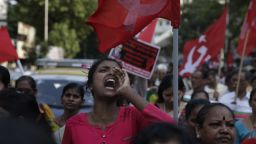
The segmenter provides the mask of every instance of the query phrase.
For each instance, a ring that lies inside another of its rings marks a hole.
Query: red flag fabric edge
[[[114,0],[99,0],[98,8],[95,13],[88,18],[87,23],[91,25],[97,33],[99,45],[99,52],[104,53],[110,49],[129,40],[136,34],[139,32],[155,18],[158,17],[166,18],[172,21],[172,25],[175,27],[178,27],[180,19],[180,4],[179,0],[167,0],[165,6],[158,12],[144,16],[140,16],[136,17],[136,21],[133,26],[133,31],[127,31],[127,28],[123,24],[127,17],[130,11],[126,6],[120,4],[120,1]],[[162,2],[157,0],[156,0],[153,2]],[[146,10],[140,10],[144,12]],[[151,4],[146,3],[149,5]],[[136,1],[142,1],[138,0]],[[121,1],[124,2],[126,1]]]
[[[245,55],[248,55],[251,51],[252,53],[253,48],[256,48],[256,0],[251,0],[250,4],[249,4],[247,13],[242,26],[240,35],[238,43],[237,52],[241,57],[242,55],[242,54],[244,46],[246,35],[247,32],[249,32],[248,39],[245,52]]]
[[[151,43],[154,35],[155,30],[158,20],[158,18],[157,18],[153,20],[144,30],[140,32],[138,37],[139,39],[149,43]]]
[[[10,61],[14,61],[18,60],[18,56],[16,50],[13,45],[10,38],[8,31],[6,27],[1,27],[0,30],[0,62]]]
[[[190,40],[185,43],[183,51],[184,55],[184,62],[182,66],[180,68],[180,75],[185,77],[190,76],[190,74],[194,72],[198,67],[207,61],[211,59],[216,57],[220,52],[221,48],[224,48],[225,38],[226,21],[227,13],[227,9],[225,8],[223,13],[222,14],[214,23],[210,25],[204,33],[199,38],[192,40]],[[218,35],[217,37],[215,36]]]

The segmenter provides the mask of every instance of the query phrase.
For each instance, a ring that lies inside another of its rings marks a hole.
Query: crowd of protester
[[[7,143],[15,143],[28,144],[32,143],[63,144],[155,144],[165,143],[186,144],[229,144],[256,143],[256,75],[255,71],[237,70],[230,70],[219,77],[216,69],[205,67],[198,69],[188,78],[179,77],[178,94],[178,111],[179,121],[173,120],[173,94],[172,79],[173,75],[169,72],[167,67],[159,66],[160,72],[155,73],[148,82],[147,94],[140,96],[129,78],[131,76],[123,69],[121,64],[113,59],[106,58],[97,61],[91,66],[88,75],[88,80],[85,86],[72,82],[66,85],[63,89],[60,100],[64,108],[63,113],[59,116],[54,116],[50,107],[46,104],[37,102],[37,88],[36,81],[30,76],[21,76],[12,87],[10,83],[11,79],[7,68],[0,65],[0,142],[4,144]],[[94,103],[92,111],[84,113],[79,111],[84,102],[84,94],[86,90],[90,91],[94,99]]]

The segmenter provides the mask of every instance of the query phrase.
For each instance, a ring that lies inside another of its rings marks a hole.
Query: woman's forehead
[[[72,87],[74,88],[70,88],[65,91],[66,92],[78,92],[80,90],[78,88]]]
[[[117,62],[108,60],[104,60],[106,61],[101,62],[98,67],[98,68],[101,67],[107,66],[112,67],[120,67]]]
[[[16,86],[19,87],[31,87],[30,83],[26,80],[22,80],[18,82]]]
[[[218,106],[214,107],[208,111],[208,113],[206,117],[206,119],[217,120],[224,120],[222,119],[228,120],[233,119],[232,113],[226,108],[224,107],[223,107]]]

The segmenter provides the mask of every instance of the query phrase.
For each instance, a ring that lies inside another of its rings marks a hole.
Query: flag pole
[[[221,49],[219,57],[219,64],[217,76],[217,81],[215,89],[214,87],[214,92],[217,92],[218,90],[218,84],[220,79],[221,71],[222,64],[224,63],[223,60],[224,51],[225,50]],[[217,98],[216,96],[215,99],[217,102],[219,98],[219,94]]]
[[[19,68],[22,74],[23,76],[24,74],[24,70],[22,65],[19,59],[16,61]]]
[[[49,11],[48,13],[48,7],[49,3],[48,0],[45,0],[45,7],[44,22],[44,39],[47,43],[48,39],[48,15]]]
[[[248,37],[250,33],[250,28],[246,33],[245,41],[243,47],[241,59],[239,69],[238,75],[238,79],[237,83],[235,96],[234,103],[235,105],[236,103],[236,102],[238,95],[239,88],[240,82],[240,78],[241,80],[240,76],[242,72],[243,63],[246,50],[247,49]]]
[[[230,1],[226,0],[225,2],[226,4],[227,12],[226,23],[225,38],[225,44],[223,49],[221,49],[219,59],[219,64],[217,78],[219,82],[220,79],[221,71],[221,67],[223,63],[223,68],[225,63],[224,60],[225,58],[224,57],[225,49],[228,49],[228,33],[229,17],[229,13],[228,9],[229,11],[228,2]],[[217,88],[218,82],[215,88],[215,91],[217,91]],[[218,101],[219,97],[218,95],[218,98],[215,99]]]
[[[221,68],[221,62],[223,62],[223,66],[224,65],[224,61],[221,60],[223,60],[225,51],[225,49],[228,49],[228,32],[229,18],[229,9],[228,5],[229,1],[227,0],[225,0],[226,6],[225,8],[227,9],[226,25],[225,36],[225,41],[224,50],[222,49],[221,48],[221,53],[219,59],[219,63],[220,63],[218,71],[218,78],[220,78]]]
[[[173,91],[173,105],[174,115],[173,115],[175,120],[176,120],[177,123],[178,121],[178,114],[179,106],[178,101],[179,103],[178,92],[178,53],[179,55],[178,50],[178,30],[179,29],[175,28],[173,30],[173,50],[172,54],[173,64],[173,79],[172,83]]]

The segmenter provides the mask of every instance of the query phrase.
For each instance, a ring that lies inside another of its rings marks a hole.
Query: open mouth
[[[112,78],[108,78],[110,79],[106,79],[106,82],[105,80],[104,85],[107,89],[114,90],[117,85],[117,80],[116,80]]]

